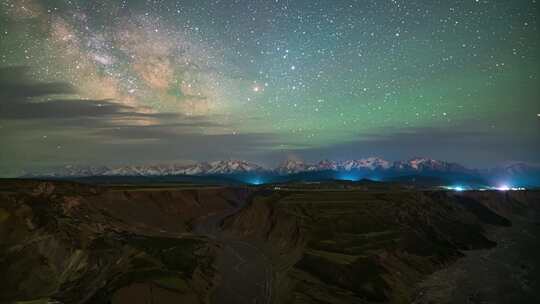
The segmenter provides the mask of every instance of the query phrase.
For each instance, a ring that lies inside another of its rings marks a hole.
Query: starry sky
[[[394,159],[423,156],[455,161],[474,167],[490,166],[509,161],[540,162],[540,60],[537,0],[443,0],[213,0],[172,1],[160,0],[89,1],[79,0],[0,0],[0,175],[16,175],[24,172],[68,165],[106,165],[140,163],[186,162],[238,158],[269,165],[290,158],[310,160],[329,159],[353,159],[374,155]]]

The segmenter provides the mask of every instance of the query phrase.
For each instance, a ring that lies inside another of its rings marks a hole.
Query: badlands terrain
[[[129,184],[83,184],[65,181],[0,180],[0,303],[307,303],[539,303],[540,253],[540,191],[469,191],[459,192],[416,188],[367,181],[347,182],[293,183],[255,186],[198,185],[185,183],[141,185]]]

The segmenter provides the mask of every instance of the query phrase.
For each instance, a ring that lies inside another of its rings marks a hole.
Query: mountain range
[[[26,175],[29,177],[55,177],[59,178],[101,176],[105,177],[124,176],[154,177],[159,176],[176,176],[180,175],[195,176],[270,176],[279,177],[296,175],[306,179],[312,176],[341,179],[339,173],[346,179],[366,178],[385,179],[401,177],[422,176],[444,178],[450,180],[468,181],[475,180],[489,181],[493,183],[505,183],[509,182],[532,185],[540,185],[540,166],[523,163],[514,163],[489,169],[471,169],[456,163],[420,157],[399,161],[388,161],[378,157],[369,157],[360,159],[343,161],[323,160],[316,163],[308,163],[297,160],[288,160],[273,168],[266,168],[251,162],[240,160],[228,160],[196,163],[191,165],[166,164],[156,165],[142,165],[107,167],[91,167],[67,166],[51,173]]]

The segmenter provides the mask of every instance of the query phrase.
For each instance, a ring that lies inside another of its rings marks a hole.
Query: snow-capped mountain
[[[365,170],[385,170],[392,167],[392,163],[383,159],[375,157],[370,157],[364,159],[340,161],[323,160],[315,164],[308,164],[301,161],[291,160],[286,161],[276,168],[275,171],[280,174],[292,174],[304,172],[323,171],[342,171]]]
[[[340,168],[346,171],[359,170],[363,170],[367,169],[372,170],[384,170],[388,169],[392,167],[392,163],[386,160],[376,157],[370,157],[366,158],[357,160],[350,160],[344,161],[340,163]]]
[[[68,165],[61,169],[50,173],[42,174],[30,174],[30,176],[38,176],[61,177],[85,176],[99,176],[106,175],[110,168],[102,166],[98,167],[82,166],[74,166]]]
[[[325,171],[329,170],[334,171],[338,171],[340,168],[339,162],[327,160],[323,160],[316,164],[316,166],[317,170],[321,171]]]
[[[287,160],[274,169],[275,172],[282,175],[299,173],[304,172],[316,171],[317,167],[316,166],[307,164],[301,161],[293,160]]]
[[[195,175],[223,175],[232,174],[263,173],[285,175],[307,172],[326,171],[380,171],[417,172],[431,171],[452,172],[467,171],[468,169],[456,164],[424,158],[416,158],[406,161],[391,162],[377,157],[371,157],[362,159],[341,161],[324,160],[314,164],[311,164],[296,160],[287,160],[274,169],[266,169],[254,163],[240,160],[229,160],[197,163],[192,165],[180,165],[176,164],[121,166],[111,167],[85,167],[67,166],[61,170],[43,176],[69,177],[80,176],[140,176]]]
[[[393,164],[392,168],[397,171],[426,172],[424,171],[443,172],[457,172],[466,173],[470,170],[458,164],[426,158],[417,157],[406,161],[398,161]]]
[[[238,160],[231,160],[227,161],[219,161],[211,162],[208,167],[204,173],[207,174],[232,174],[245,173],[260,172],[264,171],[264,168],[256,164],[244,161]]]
[[[256,164],[238,160],[229,160],[225,161],[217,161],[209,163],[205,162],[198,163],[191,165],[166,164],[158,165],[144,165],[128,166],[106,167],[87,167],[67,166],[55,172],[47,174],[41,174],[38,176],[63,177],[105,176],[157,176],[180,175],[204,175],[235,174],[257,172],[261,172],[265,169]]]
[[[288,175],[292,175],[302,173],[328,176],[328,178],[333,178],[333,172],[346,172],[357,171],[362,176],[376,176],[380,178],[393,178],[401,176],[409,176],[413,175],[435,177],[442,177],[463,180],[486,180],[496,183],[508,181],[524,184],[534,184],[540,180],[540,167],[523,163],[514,163],[492,169],[480,170],[474,170],[466,168],[458,164],[443,161],[417,157],[409,160],[392,162],[376,157],[370,157],[361,159],[340,161],[325,160],[312,164],[296,160],[288,160],[282,163],[278,167],[271,169],[266,169],[256,164],[241,160],[229,160],[197,163],[190,165],[171,164],[104,167],[84,167],[68,166],[53,173],[27,175],[27,177],[78,177],[101,176],[174,176],[186,175],[191,176],[240,175],[250,175],[254,174],[284,178]]]
[[[180,172],[176,174],[195,175],[202,175],[204,174],[211,169],[211,167],[209,163],[205,162],[200,162],[202,163],[197,163],[193,165],[187,166],[182,167],[178,172]]]

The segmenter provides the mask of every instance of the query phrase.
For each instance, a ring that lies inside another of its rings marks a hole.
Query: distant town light
[[[256,185],[260,185],[264,183],[261,179],[257,178],[253,178],[255,179],[251,179],[247,181],[249,184]]]
[[[522,187],[512,187],[511,190],[514,191],[526,191],[526,188]]]
[[[442,188],[444,188],[451,191],[461,192],[466,190],[467,189],[463,186],[459,185],[460,186],[447,186]]]
[[[501,191],[508,191],[513,190],[507,185],[502,185],[498,187],[497,186],[496,190]]]
[[[358,175],[354,174],[349,174],[345,173],[343,174],[339,174],[336,178],[336,179],[344,181],[358,181],[362,179],[362,177]]]

